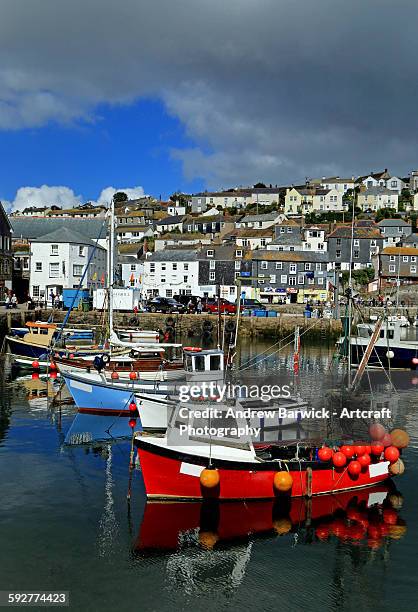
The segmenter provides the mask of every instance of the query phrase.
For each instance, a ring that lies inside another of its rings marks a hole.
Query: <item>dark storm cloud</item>
[[[96,120],[95,109],[99,103],[126,104],[141,96],[159,96],[172,114],[180,118],[196,146],[189,150],[175,150],[171,154],[182,161],[187,177],[202,176],[211,186],[250,182],[259,178],[269,182],[285,182],[328,173],[352,174],[388,167],[395,173],[406,172],[416,165],[418,138],[416,112],[417,105],[418,7],[414,0],[329,1],[225,0],[154,0],[148,3],[135,0],[71,0],[0,0],[0,128],[15,129],[57,121]]]

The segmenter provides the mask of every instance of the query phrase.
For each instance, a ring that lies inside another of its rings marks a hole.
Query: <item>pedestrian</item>
[[[10,309],[11,307],[11,299],[8,293],[5,298],[5,307],[6,309]]]
[[[203,305],[200,297],[198,297],[197,302],[196,308],[197,314],[201,314],[203,309]]]
[[[51,308],[55,307],[54,306],[55,295],[53,291],[51,290],[50,296]]]
[[[11,308],[17,308],[17,303],[18,303],[16,295],[13,292],[13,294],[10,301],[11,301]]]
[[[190,297],[190,299],[187,305],[187,310],[188,308],[189,313],[192,313],[194,307],[192,299]]]

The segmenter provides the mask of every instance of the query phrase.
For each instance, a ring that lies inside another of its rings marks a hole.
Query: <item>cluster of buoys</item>
[[[404,471],[404,465],[400,457],[400,451],[409,444],[409,435],[403,429],[395,429],[388,433],[384,426],[378,423],[370,425],[369,432],[371,440],[369,443],[351,444],[346,444],[339,447],[332,448],[324,446],[318,450],[317,454],[320,461],[327,462],[332,462],[334,467],[341,468],[347,466],[347,470],[350,475],[355,478],[371,464],[373,457],[378,459],[382,458],[390,463],[389,471],[394,475],[401,475]]]
[[[398,511],[402,505],[402,497],[398,494],[392,494],[385,501],[384,505],[368,507],[363,503],[349,506],[345,512],[341,508],[331,520],[317,524],[315,534],[318,540],[326,541],[332,536],[346,542],[359,542],[366,539],[369,548],[376,549],[380,547],[386,538],[399,539],[406,533],[406,523],[398,516]]]
[[[130,418],[129,422],[129,426],[133,431],[136,425],[136,418],[138,415],[138,411],[137,407],[136,402],[132,400],[129,405]]]

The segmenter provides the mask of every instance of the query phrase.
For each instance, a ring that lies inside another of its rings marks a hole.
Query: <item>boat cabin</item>
[[[384,322],[380,331],[379,335],[379,339],[383,339],[399,341],[401,340],[401,323],[395,322]],[[366,338],[368,339],[372,336],[375,326],[374,324],[361,323],[357,325],[357,336],[361,338]]]
[[[200,378],[203,376],[211,380],[223,378],[224,374],[224,352],[220,349],[210,349],[206,350],[196,347],[184,347],[184,368],[186,372],[186,377],[195,377]]]
[[[56,324],[47,323],[39,322],[27,322],[28,333],[25,334],[22,339],[23,341],[28,343],[33,344],[44,346],[49,346],[52,340],[57,329]]]

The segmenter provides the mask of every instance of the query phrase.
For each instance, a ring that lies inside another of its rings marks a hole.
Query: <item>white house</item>
[[[120,279],[122,283],[123,287],[131,287],[137,289],[142,289],[142,282],[144,271],[144,264],[143,260],[140,260],[133,256],[122,256],[120,255],[118,259],[119,271]]]
[[[265,229],[271,227],[285,219],[285,215],[277,212],[264,214],[254,215],[248,215],[243,217],[234,223],[237,229],[243,228],[244,229]]]
[[[382,208],[392,208],[398,211],[398,200],[399,196],[397,192],[381,187],[371,187],[358,194],[357,201],[358,206],[364,211],[370,210],[377,211]]]
[[[342,193],[334,189],[324,189],[316,187],[308,187],[302,188],[288,188],[285,197],[285,207],[284,212],[291,215],[300,214],[306,214],[312,212],[341,212],[345,209],[342,197]]]
[[[319,226],[309,226],[302,229],[303,240],[302,243],[302,248],[304,251],[319,252],[326,252],[327,250],[326,232],[325,229]]]
[[[116,228],[116,235],[118,242],[122,243],[129,242],[137,242],[141,241],[144,237],[153,237],[153,231],[151,225],[121,225]]]
[[[412,204],[412,209],[415,213],[416,212],[418,211],[418,193],[416,193],[413,195]]]
[[[199,268],[196,250],[174,249],[167,249],[155,252],[148,256],[144,263],[144,270],[142,288],[145,297],[149,297],[157,295],[164,297],[172,297],[177,294],[190,295],[200,295],[199,286]]]
[[[81,288],[93,290],[104,285],[106,281],[107,250],[76,231],[63,227],[50,233],[30,241],[31,254],[30,261],[30,288],[31,296],[36,300],[48,300],[51,292],[55,295],[64,288],[77,288],[82,278],[88,262],[90,261]]]
[[[169,202],[167,208],[167,212],[169,216],[181,216],[186,214],[186,206],[179,203],[181,202],[177,200],[174,202]]]
[[[337,176],[332,177],[323,177],[320,179],[314,179],[310,181],[310,184],[315,185],[320,185],[324,189],[331,190],[335,190],[343,195],[349,190],[354,190],[355,184],[355,177],[348,178],[344,178]]]

